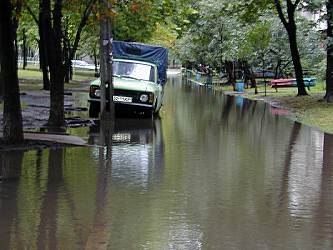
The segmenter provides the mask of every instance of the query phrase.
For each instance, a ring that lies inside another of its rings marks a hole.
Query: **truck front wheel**
[[[146,110],[144,113],[144,118],[152,118],[154,111],[153,109],[149,109],[151,110]]]
[[[92,118],[98,118],[100,110],[100,104],[97,102],[90,102],[89,113],[89,117]]]

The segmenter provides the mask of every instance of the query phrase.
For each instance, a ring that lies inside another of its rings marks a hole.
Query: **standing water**
[[[92,147],[61,148],[23,152],[1,152],[0,157],[0,176],[6,177],[0,184],[0,249],[314,249],[333,249],[333,137],[297,123],[279,115],[283,110],[273,109],[266,105],[240,98],[227,97],[210,89],[195,86],[182,82],[180,78],[171,78],[166,88],[165,102],[161,117],[153,120],[124,119],[118,120],[108,140],[103,134],[108,132],[97,127],[83,128],[70,131],[88,140]]]

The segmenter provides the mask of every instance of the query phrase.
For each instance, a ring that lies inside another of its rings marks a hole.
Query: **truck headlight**
[[[98,89],[97,88],[94,92],[94,94],[96,97],[100,97],[100,90]]]
[[[148,94],[141,94],[140,97],[140,101],[142,102],[146,102],[150,99],[149,98]]]
[[[97,86],[90,86],[89,96],[92,98],[100,97],[100,88]]]

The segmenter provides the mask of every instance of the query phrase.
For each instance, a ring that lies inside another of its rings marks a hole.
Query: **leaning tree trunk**
[[[298,93],[299,96],[306,95],[308,95],[307,94],[304,83],[303,77],[303,73],[300,56],[299,53],[297,44],[296,31],[296,24],[288,33],[289,35],[290,49],[292,57],[294,68],[296,79],[297,83]]]
[[[66,75],[69,71],[69,77],[72,81],[73,69],[72,64],[71,62],[74,58],[76,51],[77,51],[83,29],[86,25],[89,17],[92,11],[93,7],[97,0],[89,0],[83,13],[79,24],[76,32],[75,39],[73,44],[72,47],[69,40],[67,37],[68,52],[68,56],[65,61],[65,67],[66,71],[65,73]]]
[[[274,79],[278,79],[280,74],[281,60],[282,59],[278,59],[277,64],[275,68]]]
[[[277,10],[279,17],[285,28],[288,34],[289,44],[296,77],[298,91],[298,95],[307,95],[304,83],[303,76],[303,72],[299,53],[297,43],[297,37],[296,33],[297,29],[295,21],[295,12],[297,7],[301,0],[296,0],[294,3],[290,0],[286,0],[287,4],[287,19],[284,12],[282,8],[280,0],[274,0],[275,6]]]
[[[98,76],[98,66],[97,57],[96,46],[93,51],[93,55],[95,68],[95,76]]]
[[[333,1],[331,0],[326,2],[328,3],[326,5],[327,9],[327,37],[328,41],[330,41],[327,46],[327,58],[326,79],[326,92],[324,98],[327,102],[331,102],[331,101],[333,94],[333,45],[331,41],[332,41],[333,37]]]
[[[1,63],[0,61],[2,78],[4,85],[4,100],[3,123],[3,137],[5,142],[10,143],[19,143],[23,141],[23,135],[22,120],[18,80],[17,69],[17,54],[15,50],[16,30],[12,17],[13,7],[10,0],[0,0],[0,37]]]

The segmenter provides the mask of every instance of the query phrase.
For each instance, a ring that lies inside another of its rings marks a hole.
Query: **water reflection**
[[[101,150],[108,151],[113,155],[109,158],[112,162],[112,180],[119,185],[129,186],[147,189],[150,182],[159,182],[162,174],[164,163],[164,146],[163,141],[161,120],[158,118],[152,119],[144,119],[140,120],[136,119],[117,119],[114,129],[110,136],[112,143],[112,148],[106,147]],[[89,144],[101,145],[100,126],[95,126],[90,128],[89,135]]]
[[[38,228],[37,249],[59,249],[59,247],[56,236],[57,236],[57,231],[59,226],[57,220],[57,210],[59,207],[59,203],[60,198],[58,195],[58,189],[63,187],[63,173],[64,149],[52,149],[49,151],[48,162],[48,177],[45,191],[41,205],[40,216],[40,222]]]
[[[118,119],[114,126],[100,126],[79,129],[77,134],[87,138],[92,147],[53,149],[26,152],[20,156],[1,155],[1,175],[13,178],[0,182],[0,249],[211,249],[332,249],[333,193],[333,139],[331,135],[327,135],[278,115],[273,114],[268,106],[244,99],[241,106],[236,98],[224,96],[209,89],[182,82],[180,78],[172,78],[166,88],[164,107],[160,119],[149,120],[127,119]]]
[[[332,209],[333,211],[333,204],[331,200],[332,195],[333,191],[333,135],[326,134],[324,135],[323,150],[323,161],[321,175],[321,182],[319,200],[317,208],[315,215],[316,219],[315,225],[313,229],[313,233],[315,236],[315,242],[322,242],[326,240],[326,238],[333,238],[333,228],[331,223],[333,220]],[[332,243],[327,241],[326,248],[332,247]]]
[[[17,214],[17,199],[16,201],[18,187],[17,183],[21,174],[22,162],[24,154],[24,151],[12,151],[8,152],[0,152],[0,249],[11,249],[11,233],[10,228],[16,228],[15,222]]]

